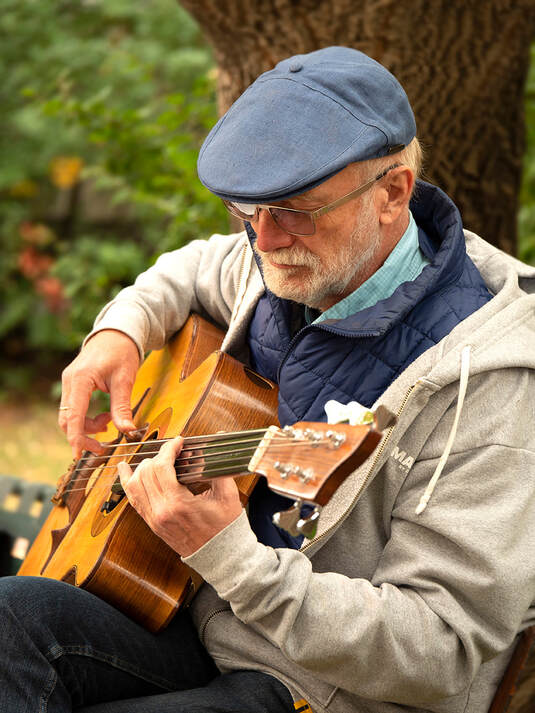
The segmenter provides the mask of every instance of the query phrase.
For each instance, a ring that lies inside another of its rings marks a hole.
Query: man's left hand
[[[164,443],[156,457],[144,459],[136,467],[134,473],[126,462],[119,463],[118,468],[121,484],[130,503],[158,536],[183,557],[189,556],[233,521],[241,514],[242,508],[237,487],[233,479],[225,477],[211,481],[211,488],[194,496],[188,488],[178,482],[174,462],[183,447],[183,439],[179,437]]]

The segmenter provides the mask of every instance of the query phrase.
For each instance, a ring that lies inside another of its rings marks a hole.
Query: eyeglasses
[[[258,221],[260,210],[267,210],[278,227],[289,234],[300,236],[312,236],[316,230],[315,219],[337,208],[361,195],[372,187],[374,183],[381,179],[391,170],[399,166],[401,164],[393,164],[378,175],[353,191],[326,205],[311,211],[288,208],[273,205],[240,203],[232,201],[223,200],[224,205],[231,214],[245,221],[252,223]]]

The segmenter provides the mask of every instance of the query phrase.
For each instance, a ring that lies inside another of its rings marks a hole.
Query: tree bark
[[[415,112],[419,136],[426,150],[425,178],[443,188],[459,205],[465,225],[513,255],[516,248],[516,217],[524,148],[524,86],[528,68],[530,44],[535,33],[535,3],[531,0],[314,0],[180,0],[182,5],[195,17],[213,48],[218,67],[218,106],[223,113],[255,78],[285,57],[332,45],[352,46],[363,51],[389,68],[404,86]]]

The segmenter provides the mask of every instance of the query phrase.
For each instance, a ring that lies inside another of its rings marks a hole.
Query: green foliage
[[[520,207],[518,219],[519,235],[518,256],[523,260],[531,264],[535,264],[535,44],[531,51],[531,65],[527,80],[525,112],[526,126],[526,150],[524,158],[524,169],[523,180],[520,197]]]
[[[123,0],[87,0],[41,3],[30,0],[5,0],[0,18],[0,71],[3,77],[0,93],[6,119],[0,138],[0,234],[3,256],[0,266],[0,343],[7,358],[19,362],[18,383],[25,384],[42,365],[41,353],[57,354],[59,358],[77,347],[101,306],[165,250],[174,249],[193,239],[227,227],[222,205],[201,186],[195,173],[198,145],[216,118],[212,60],[193,20],[174,0],[151,0],[137,5]],[[20,368],[21,359],[30,357],[28,369]]]

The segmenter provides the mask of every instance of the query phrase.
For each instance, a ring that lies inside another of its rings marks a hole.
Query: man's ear
[[[391,170],[386,176],[379,192],[381,200],[379,218],[379,223],[385,226],[394,224],[400,216],[404,216],[411,196],[415,180],[414,172],[407,166],[403,165]]]

